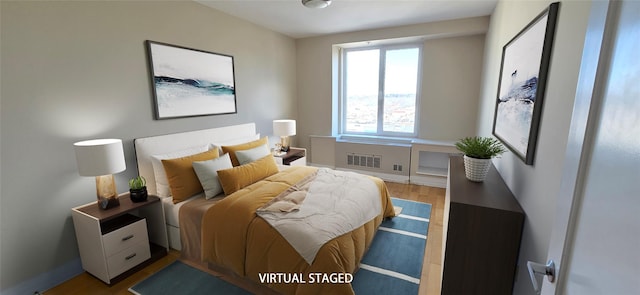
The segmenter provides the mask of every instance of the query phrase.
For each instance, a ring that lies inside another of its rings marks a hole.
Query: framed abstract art
[[[232,56],[146,40],[153,90],[156,119],[160,119],[237,113],[234,71],[234,61]]]
[[[493,134],[528,165],[533,164],[547,78],[553,43],[559,3],[555,1],[503,47],[502,57],[493,127]]]

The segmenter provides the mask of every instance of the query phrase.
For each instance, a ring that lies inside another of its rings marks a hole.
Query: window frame
[[[339,71],[340,75],[339,83],[340,87],[339,94],[339,133],[345,135],[375,136],[386,137],[398,137],[403,138],[412,137],[416,137],[419,132],[420,103],[423,59],[423,43],[413,43],[391,44],[352,47],[340,47],[340,67]],[[416,75],[416,90],[415,103],[414,124],[413,133],[390,131],[384,131],[384,86],[386,71],[386,52],[390,50],[408,49],[413,48],[418,49],[418,67]],[[346,82],[347,76],[347,54],[351,52],[371,50],[379,49],[378,88],[378,100],[377,129],[375,133],[371,132],[359,132],[347,131],[346,124],[346,118],[347,90],[348,86]]]

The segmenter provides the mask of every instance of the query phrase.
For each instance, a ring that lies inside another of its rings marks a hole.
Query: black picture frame
[[[492,133],[528,165],[533,165],[544,97],[559,7],[559,2],[551,4],[503,47],[502,57]]]
[[[164,119],[237,113],[234,62],[233,56],[147,40],[146,44],[155,109],[155,119]]]

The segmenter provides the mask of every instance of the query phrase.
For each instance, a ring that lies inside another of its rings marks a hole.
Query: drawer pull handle
[[[122,238],[122,241],[126,241],[134,237],[134,235],[129,235],[127,236]]]
[[[135,257],[136,255],[136,253],[132,253],[134,254],[130,254],[129,256],[125,257],[125,260],[129,260]]]

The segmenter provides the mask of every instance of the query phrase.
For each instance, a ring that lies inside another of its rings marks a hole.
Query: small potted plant
[[[130,197],[133,203],[134,202],[143,202],[147,200],[147,195],[146,180],[143,176],[139,176],[129,180],[130,193]]]
[[[498,156],[506,151],[503,145],[499,141],[492,137],[466,137],[455,143],[456,148],[464,154],[464,162],[466,179],[476,182],[482,182],[485,178],[490,166],[491,158]]]

